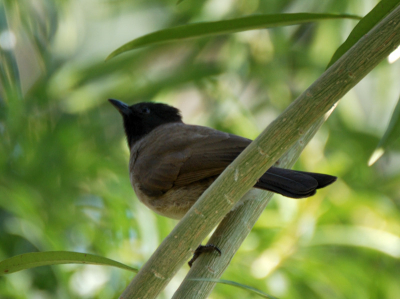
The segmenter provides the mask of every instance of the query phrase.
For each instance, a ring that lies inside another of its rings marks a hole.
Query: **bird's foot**
[[[194,261],[203,253],[207,253],[215,251],[220,255],[221,255],[221,250],[216,246],[212,244],[207,244],[209,245],[199,245],[195,251],[192,258],[188,263],[189,266],[191,267]]]

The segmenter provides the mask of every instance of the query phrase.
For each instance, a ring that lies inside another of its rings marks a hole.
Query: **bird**
[[[131,184],[139,200],[149,208],[160,215],[175,219],[181,219],[202,194],[237,156],[250,144],[252,140],[204,126],[185,124],[178,109],[167,104],[150,102],[142,102],[130,105],[116,99],[109,99],[110,103],[117,109],[122,116],[125,133],[130,152],[129,171]],[[331,175],[271,167],[259,178],[254,187],[283,195],[292,198],[305,198],[315,194],[316,190],[327,186],[335,182],[337,178]]]

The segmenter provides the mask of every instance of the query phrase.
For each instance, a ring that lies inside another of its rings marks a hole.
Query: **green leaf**
[[[202,281],[219,283],[229,285],[243,289],[249,291],[254,294],[256,294],[264,298],[274,299],[278,299],[276,297],[269,295],[257,289],[250,286],[244,285],[233,281],[225,280],[210,279],[200,278],[194,278],[189,280],[196,281]]]
[[[269,14],[255,15],[223,21],[197,23],[174,27],[154,32],[135,39],[127,43],[111,53],[106,60],[108,60],[122,53],[135,49],[146,46],[188,39],[232,33],[250,30],[293,25],[329,19],[339,19],[343,18],[356,19],[361,19],[359,16],[343,14],[323,14],[301,13],[293,14]]]
[[[383,18],[395,7],[400,3],[400,0],[382,0],[363,18],[360,21],[354,28],[346,40],[336,51],[332,57],[327,67],[328,68],[335,62],[348,50],[362,37],[366,34]]]
[[[65,264],[77,263],[80,264],[89,264],[113,266],[123,269],[129,270],[136,273],[139,270],[123,264],[107,258],[95,255],[75,252],[63,251],[49,251],[47,252],[37,252],[18,255],[7,259],[0,262],[0,275],[4,274],[8,274],[22,270],[46,265]]]
[[[391,117],[390,121],[386,130],[383,136],[380,140],[375,150],[371,156],[368,163],[369,166],[373,165],[388,149],[399,145],[400,137],[400,99],[399,99]]]

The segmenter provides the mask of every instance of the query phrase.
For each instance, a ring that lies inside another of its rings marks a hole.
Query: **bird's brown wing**
[[[133,166],[135,180],[139,183],[140,189],[149,196],[160,196],[174,186],[184,186],[208,178],[217,176],[250,144],[251,140],[205,127],[180,124],[171,124],[165,125],[152,131],[146,138],[138,152],[136,160]]]
[[[135,182],[144,193],[149,196],[160,196],[175,186],[182,187],[209,178],[218,176],[251,142],[251,140],[218,131],[210,128],[180,124],[168,124],[157,128],[147,135],[136,153],[136,158],[133,164],[133,174]],[[314,194],[315,190],[326,186],[334,182],[336,177],[323,174],[303,172],[272,167],[262,175],[254,187],[278,193],[288,197],[299,198],[310,196]]]
[[[252,141],[238,136],[213,130],[215,132],[206,140],[195,140],[195,146],[191,146],[190,156],[181,167],[179,175],[174,185],[185,185],[207,178],[221,174],[226,167],[252,142]]]

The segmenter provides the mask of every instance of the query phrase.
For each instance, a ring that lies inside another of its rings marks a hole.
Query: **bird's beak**
[[[109,102],[122,114],[120,115],[126,116],[130,114],[131,112],[128,105],[118,100],[113,99],[109,99]]]

